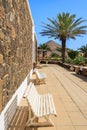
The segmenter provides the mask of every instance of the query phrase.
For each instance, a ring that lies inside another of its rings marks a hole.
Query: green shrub
[[[71,50],[68,52],[68,56],[72,59],[75,59],[79,52],[78,51]]]
[[[82,56],[78,56],[80,57],[76,57],[74,61],[75,64],[79,65],[83,65],[85,62],[84,57]]]
[[[85,64],[87,64],[87,58],[85,58]]]
[[[66,62],[69,63],[73,63],[73,60],[72,59],[68,57],[67,59],[66,57]]]
[[[51,56],[51,58],[59,58],[59,55],[55,53],[52,53]]]

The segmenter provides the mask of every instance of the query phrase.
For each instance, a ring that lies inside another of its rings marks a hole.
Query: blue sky
[[[41,36],[40,33],[41,32],[43,28],[40,26],[42,26],[42,22],[47,23],[48,23],[47,17],[48,18],[52,18],[57,17],[55,16],[59,13],[65,12],[69,12],[71,14],[76,14],[76,19],[80,18],[81,17],[86,20],[87,20],[87,0],[29,0],[30,7],[31,11],[35,26],[35,30],[37,38],[38,44],[38,45],[46,42],[50,40],[54,40],[55,41],[53,38],[50,38],[50,39],[46,36]],[[77,37],[76,40],[68,40],[66,44],[66,47],[73,49],[75,49],[75,50],[81,47],[82,45],[86,45],[87,43],[87,34],[81,37]],[[61,44],[61,41],[57,40],[56,41],[57,43]],[[87,25],[87,22],[83,23],[86,25]]]

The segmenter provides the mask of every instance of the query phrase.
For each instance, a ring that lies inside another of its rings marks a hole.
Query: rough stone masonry
[[[11,97],[16,90],[30,71],[32,67],[32,21],[26,0],[0,0],[0,87],[3,89],[0,89],[0,111],[2,110],[2,107],[4,107]]]

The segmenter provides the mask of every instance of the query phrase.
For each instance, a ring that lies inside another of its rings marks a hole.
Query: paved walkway
[[[48,92],[52,93],[54,100],[55,105],[57,113],[57,117],[50,116],[53,121],[55,125],[55,127],[43,128],[39,128],[39,130],[74,130],[87,130],[87,77],[82,77],[78,75],[77,75],[73,72],[71,72],[57,65],[49,65],[49,64],[38,70],[41,72],[45,72],[47,76],[46,83],[47,84],[36,85],[36,87],[41,94],[44,93]]]

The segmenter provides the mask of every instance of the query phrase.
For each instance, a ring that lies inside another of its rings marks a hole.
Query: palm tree
[[[83,53],[86,58],[87,56],[87,44],[82,46],[77,50],[79,50]]]
[[[45,51],[51,51],[47,44],[43,43],[45,44],[39,44],[41,45],[37,48],[43,50],[43,59],[45,55]]]
[[[39,44],[41,45],[37,48],[40,49],[45,50],[49,50],[50,52],[50,49],[47,44],[43,43],[45,44]]]
[[[50,19],[49,17],[48,20],[50,23],[50,24],[43,23],[43,26],[41,27],[45,28],[39,33],[43,36],[46,36],[46,34],[49,38],[54,37],[56,39],[60,39],[60,40],[62,43],[62,62],[65,62],[65,52],[66,44],[66,40],[70,38],[75,40],[77,35],[78,36],[79,36],[83,34],[86,34],[86,32],[85,28],[87,28],[87,26],[79,26],[84,22],[86,21],[81,18],[80,18],[76,20],[75,19],[76,15],[74,14],[70,15],[69,13],[64,13],[64,12],[61,14],[59,13],[56,18]]]

